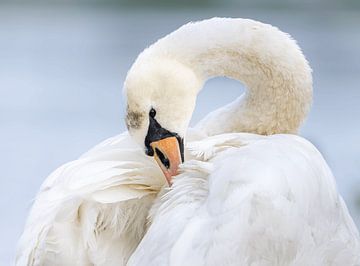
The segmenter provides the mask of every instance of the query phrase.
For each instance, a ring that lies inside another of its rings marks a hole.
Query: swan
[[[359,234],[337,189],[334,177],[319,151],[307,140],[295,135],[310,109],[312,98],[312,82],[311,69],[296,42],[287,34],[270,25],[247,19],[215,18],[187,24],[148,47],[140,54],[128,72],[123,88],[127,99],[126,123],[128,131],[99,144],[78,159],[59,168],[48,177],[42,185],[31,210],[17,252],[17,265],[340,265],[358,265],[360,261],[360,243]],[[225,76],[243,82],[248,90],[231,103],[209,114],[193,128],[189,128],[189,122],[196,103],[197,95],[207,80],[217,76]]]

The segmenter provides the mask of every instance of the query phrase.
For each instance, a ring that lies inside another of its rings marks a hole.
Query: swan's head
[[[200,80],[191,69],[175,61],[166,59],[150,60],[138,59],[134,64],[127,75],[124,87],[127,100],[127,107],[126,124],[131,135],[144,149],[147,155],[153,156],[159,165],[170,184],[171,177],[177,174],[179,164],[184,161],[184,137],[195,106],[196,96],[198,91],[202,84]]]

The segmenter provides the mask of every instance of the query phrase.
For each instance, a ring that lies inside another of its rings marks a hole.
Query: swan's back
[[[292,135],[276,135],[267,137],[247,134],[231,134],[212,137],[190,145],[200,160],[188,161],[184,166],[184,173],[176,178],[171,191],[158,203],[153,211],[154,222],[130,260],[130,265],[358,265],[360,261],[359,235],[342,199],[338,194],[332,173],[321,155],[314,146],[302,138]]]

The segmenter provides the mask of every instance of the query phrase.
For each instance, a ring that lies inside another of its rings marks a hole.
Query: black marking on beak
[[[170,162],[168,158],[167,158],[165,154],[162,153],[159,149],[155,148],[155,152],[156,154],[159,158],[162,164],[168,169],[170,168]]]
[[[176,137],[179,144],[181,157],[182,163],[184,162],[184,143],[183,138],[182,138],[178,135],[176,133]]]
[[[180,149],[181,159],[183,163],[184,161],[184,142],[182,138],[176,133],[171,132],[160,125],[154,117],[149,116],[149,126],[147,134],[144,142],[146,149],[145,148],[145,153],[149,156],[154,156],[154,151],[150,144],[155,141],[156,141],[167,138],[168,137],[175,137],[178,141]],[[159,154],[157,154],[159,157],[161,161],[161,155],[160,157]],[[157,150],[162,154],[161,151]],[[164,166],[166,166],[165,163]]]

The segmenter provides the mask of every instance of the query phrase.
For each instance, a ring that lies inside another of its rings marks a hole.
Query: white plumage
[[[360,257],[358,233],[342,199],[337,192],[335,182],[330,170],[321,155],[313,145],[304,139],[294,135],[282,135],[264,136],[242,133],[211,137],[192,144],[198,159],[189,161],[183,165],[184,173],[176,177],[172,189],[158,200],[152,211],[152,224],[139,246],[131,258],[128,265],[299,265],[358,265]]]
[[[64,165],[49,176],[42,186],[30,213],[18,250],[17,265],[124,265],[127,259],[136,247],[144,233],[146,216],[152,200],[164,182],[162,175],[155,162],[145,155],[141,149],[132,141],[128,134],[125,133],[101,143],[77,160]]]
[[[127,124],[131,135],[125,133],[101,143],[77,160],[60,167],[44,182],[31,211],[18,249],[17,265],[126,265],[209,265],[360,265],[360,245],[359,234],[336,187],[335,181],[324,159],[312,144],[300,137],[280,133],[296,133],[311,106],[312,88],[311,70],[297,45],[288,35],[269,25],[250,20],[216,18],[188,24],[157,42],[142,53],[129,71],[125,84],[128,106]],[[160,169],[153,159],[145,155],[144,150],[151,126],[148,114],[151,109],[156,110],[157,125],[185,139],[185,163],[181,165],[180,174],[174,178],[172,187],[168,188]],[[187,129],[198,93],[207,79],[219,75],[237,79],[245,83],[247,92],[228,105],[208,115],[193,129]]]

